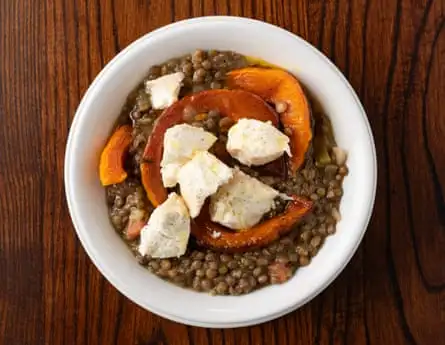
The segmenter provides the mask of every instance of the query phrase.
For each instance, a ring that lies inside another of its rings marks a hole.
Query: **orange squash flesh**
[[[249,91],[272,103],[285,102],[287,106],[286,110],[280,114],[280,120],[283,126],[290,133],[290,144],[292,156],[289,160],[291,172],[296,172],[304,161],[306,152],[312,139],[312,135],[309,104],[302,88],[296,78],[284,70],[250,67],[228,72],[227,83],[228,87],[232,89],[240,89]]]
[[[124,159],[132,140],[132,129],[130,125],[125,125],[116,129],[116,130],[112,135],[106,145],[101,154],[99,166],[99,170],[100,180],[103,186],[105,186],[123,182],[127,178],[127,174],[124,168]]]
[[[310,211],[312,206],[312,202],[297,196],[293,196],[290,204],[283,213],[275,217],[265,221],[251,228],[237,232],[232,231],[222,226],[211,221],[208,212],[208,207],[204,207],[201,213],[192,224],[191,231],[196,239],[198,244],[215,250],[229,252],[237,252],[255,249],[266,245],[274,241],[291,230],[294,224]]]
[[[143,158],[143,163],[140,165],[142,182],[151,203],[156,207],[167,199],[167,192],[162,183],[160,168],[160,163],[162,158],[164,135],[167,129],[173,126],[184,122],[183,117],[183,112],[185,107],[189,106],[195,109],[198,113],[207,112],[211,110],[218,110],[222,116],[226,116],[231,118],[235,122],[241,118],[254,118],[263,121],[271,121],[273,125],[278,126],[278,118],[273,109],[258,96],[246,91],[240,90],[207,90],[185,97],[168,108],[160,115],[155,124],[144,151]]]

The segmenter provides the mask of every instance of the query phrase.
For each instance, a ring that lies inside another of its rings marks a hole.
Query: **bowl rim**
[[[69,211],[76,233],[82,245],[88,256],[103,276],[120,292],[137,305],[158,315],[177,322],[193,326],[215,328],[227,328],[240,327],[258,324],[275,319],[299,308],[314,298],[327,288],[338,276],[344,269],[356,252],[367,230],[374,208],[377,183],[377,161],[375,143],[370,124],[365,111],[355,91],[342,73],[331,61],[328,57],[311,44],[299,36],[275,25],[260,20],[234,16],[205,16],[177,21],[142,35],[127,46],[110,60],[97,75],[84,94],[75,113],[74,119],[71,124],[66,145],[64,167],[65,192]],[[71,159],[71,152],[73,148],[73,137],[79,122],[80,114],[84,112],[93,91],[99,82],[116,63],[146,39],[170,29],[188,25],[211,22],[215,21],[261,25],[269,30],[279,31],[283,35],[290,36],[311,51],[319,56],[336,75],[339,79],[349,90],[362,116],[362,120],[368,130],[368,138],[371,145],[373,169],[370,173],[372,186],[372,192],[369,201],[368,211],[362,231],[356,238],[355,244],[342,263],[332,275],[326,278],[318,288],[297,304],[290,304],[288,308],[283,308],[273,313],[259,316],[255,318],[244,317],[236,321],[221,321],[217,323],[194,319],[186,319],[169,313],[158,306],[148,305],[117,284],[114,273],[104,268],[99,258],[93,254],[92,246],[86,241],[76,216],[73,211],[74,207],[70,183]]]

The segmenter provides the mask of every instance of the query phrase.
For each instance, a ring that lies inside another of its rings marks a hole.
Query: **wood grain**
[[[440,100],[445,94],[445,2],[441,0],[231,0],[50,0],[46,1],[17,0],[0,2],[0,289],[0,344],[52,344],[229,345],[360,344],[441,345],[445,338],[445,159],[443,146],[445,119]],[[83,250],[74,232],[65,202],[63,182],[63,162],[66,139],[74,113],[82,95],[95,76],[113,56],[142,34],[176,20],[210,14],[228,14],[256,18],[276,24],[302,36],[329,56],[349,79],[365,106],[375,135],[379,164],[378,192],[374,215],[362,245],[343,273],[325,292],[301,309],[278,320],[254,327],[232,330],[209,330],[184,326],[162,319],[139,308],[122,296],[100,275]]]

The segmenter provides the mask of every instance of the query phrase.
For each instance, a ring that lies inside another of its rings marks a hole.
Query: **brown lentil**
[[[191,59],[193,63],[198,62],[202,62],[204,58],[205,54],[204,51],[200,50],[195,50],[197,51],[194,51],[191,57]]]
[[[233,286],[236,282],[235,278],[229,275],[227,276],[226,276],[225,280],[226,282],[229,286]]]
[[[210,70],[212,67],[212,63],[208,60],[204,60],[201,65],[202,65],[202,67],[206,70]]]
[[[200,291],[201,287],[201,280],[200,282],[199,278],[195,278],[193,281],[192,286],[194,290]]]
[[[304,266],[308,265],[310,261],[308,257],[309,256],[302,256],[299,258],[299,262],[300,266]]]
[[[230,255],[226,254],[221,254],[220,257],[221,262],[226,263],[232,260],[232,257]]]
[[[212,287],[212,281],[208,279],[203,279],[201,282],[201,288],[205,291],[209,291]]]
[[[186,106],[183,111],[183,118],[185,122],[189,122],[193,121],[196,115],[197,114],[195,109],[190,106]]]
[[[343,176],[347,175],[348,171],[347,167],[346,166],[342,166],[338,169],[338,173],[342,176]]]
[[[187,62],[182,66],[182,70],[185,75],[189,77],[192,76],[193,72],[193,64],[189,63],[191,62]]]
[[[168,271],[168,274],[169,278],[174,278],[176,277],[178,273],[176,269],[172,269]]]
[[[261,257],[257,259],[257,265],[260,266],[267,266],[269,263],[268,259],[265,257]]]
[[[203,260],[205,258],[205,254],[204,253],[199,251],[195,251],[192,255],[193,258],[197,260]]]
[[[223,117],[219,122],[219,126],[221,129],[225,129],[226,132],[232,125],[233,123],[233,120],[231,118],[227,117]]]
[[[160,264],[161,269],[165,270],[169,270],[171,267],[171,262],[167,259],[165,259],[161,261]]]
[[[228,270],[227,266],[226,266],[223,265],[219,267],[218,271],[220,275],[225,275],[228,271]]]
[[[310,244],[310,245],[314,247],[315,248],[317,248],[321,243],[321,237],[319,236],[315,236],[311,239]]]
[[[238,279],[242,277],[242,271],[239,269],[235,269],[237,270],[233,270],[231,273],[232,277],[235,277],[233,278]]]
[[[209,118],[205,120],[204,125],[205,129],[212,132],[213,131],[217,128],[217,122],[213,119]]]
[[[212,261],[216,260],[216,255],[213,253],[207,253],[205,257],[205,260],[208,261]]]
[[[158,275],[161,277],[166,277],[164,278],[168,277],[168,270],[161,269],[157,272],[157,276]]]
[[[254,277],[257,277],[261,275],[263,271],[261,267],[256,267],[253,271],[253,273],[252,271]]]
[[[257,279],[259,284],[265,284],[267,283],[269,279],[267,275],[262,275],[257,278],[259,279]]]
[[[215,269],[209,269],[211,268],[207,269],[206,274],[207,278],[211,279],[215,278],[218,274],[218,271]]]
[[[236,261],[230,261],[227,266],[228,266],[229,269],[233,270],[237,268],[238,266],[238,262]]]
[[[211,261],[213,262],[209,262],[208,267],[211,269],[217,270],[219,266],[217,262],[215,261]]]
[[[287,255],[283,254],[279,254],[278,256],[277,254],[276,261],[283,264],[287,264],[289,261],[289,257],[288,259]]]
[[[331,199],[335,197],[335,193],[331,190],[329,190],[326,196],[327,199]]]
[[[327,233],[327,234],[331,235],[335,233],[335,226],[333,224],[329,224],[326,231]]]
[[[241,289],[245,289],[249,287],[249,281],[247,279],[243,278],[241,278],[239,282],[239,286]]]
[[[216,71],[214,75],[214,79],[220,81],[224,79],[225,72],[223,71]]]
[[[289,253],[289,261],[292,263],[297,263],[299,260],[299,258],[297,254],[293,253]]]
[[[227,283],[225,282],[219,282],[215,289],[218,294],[225,294],[227,291],[229,287]]]

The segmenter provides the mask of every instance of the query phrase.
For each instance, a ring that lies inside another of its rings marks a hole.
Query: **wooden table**
[[[445,115],[439,99],[445,96],[445,60],[444,0],[144,0],[2,0],[0,7],[0,344],[80,344],[211,345],[304,344],[438,345],[445,343],[445,157],[444,151]],[[118,52],[139,36],[174,20],[215,13],[254,17],[279,25],[303,37],[327,54],[344,73],[363,101],[374,132],[379,162],[379,180],[375,211],[366,236],[355,257],[336,281],[321,295],[299,310],[278,320],[254,327],[234,330],[208,330],[183,326],[160,318],[136,306],[120,294],[102,277],[86,255],[75,234],[66,206],[63,182],[63,163],[66,138],[76,108],[85,90],[102,67]]]

